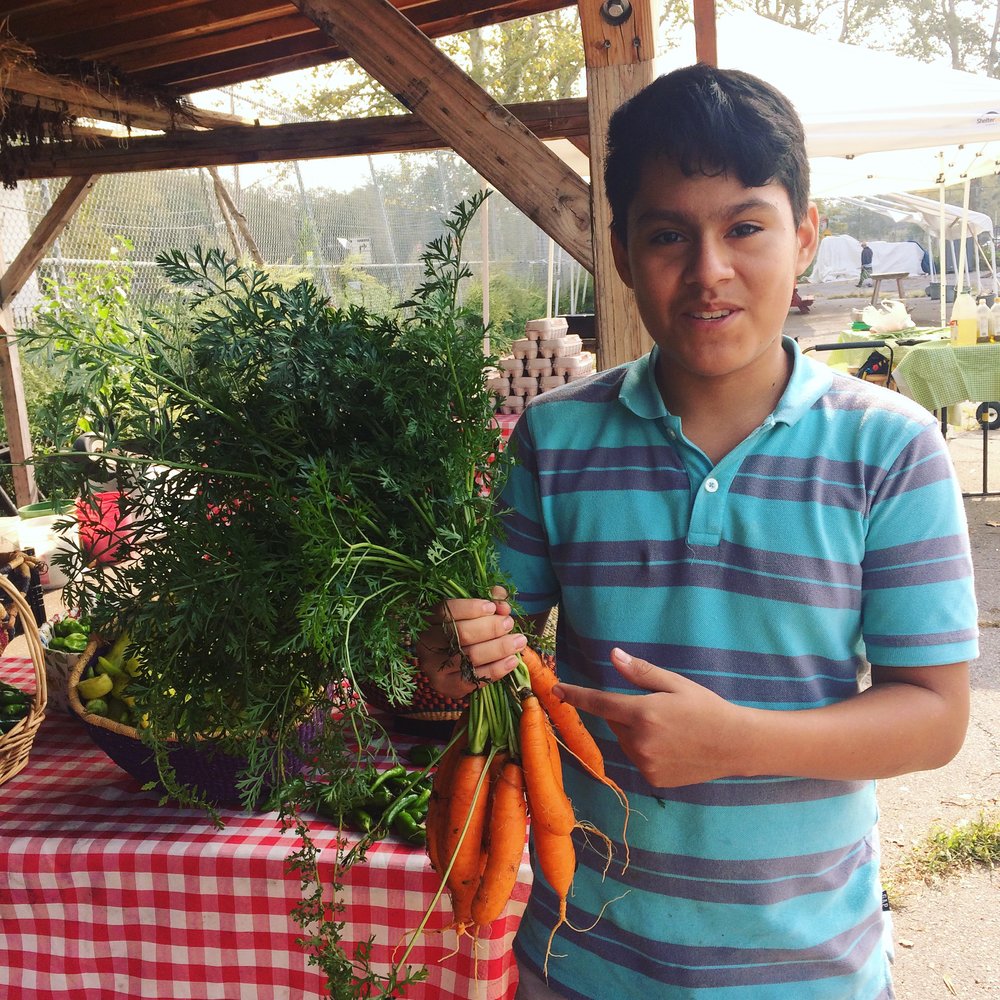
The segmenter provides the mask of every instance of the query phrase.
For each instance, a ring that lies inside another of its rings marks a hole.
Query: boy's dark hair
[[[645,162],[660,155],[673,161],[686,176],[732,174],[749,188],[777,182],[787,190],[796,224],[802,220],[808,208],[809,170],[803,125],[790,101],[768,83],[742,71],[724,70],[701,63],[662,75],[617,109],[610,117],[604,182],[611,209],[613,231],[624,244],[627,236],[627,212]]]

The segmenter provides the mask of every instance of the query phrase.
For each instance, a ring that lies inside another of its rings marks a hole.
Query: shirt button
[[[704,489],[709,493],[714,493],[718,491],[719,487],[718,481],[714,478],[707,478],[704,483]]]

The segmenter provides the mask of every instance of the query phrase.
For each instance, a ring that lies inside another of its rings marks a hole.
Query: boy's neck
[[[667,409],[681,420],[682,429],[686,437],[716,463],[754,431],[775,408],[788,383],[794,362],[793,356],[785,350],[779,340],[776,351],[770,352],[752,369],[717,378],[702,378],[680,370],[670,368],[661,353],[656,375],[659,388]]]

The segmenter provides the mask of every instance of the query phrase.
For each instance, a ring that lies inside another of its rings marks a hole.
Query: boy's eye
[[[661,231],[653,234],[650,241],[655,244],[667,245],[677,243],[683,239],[680,233],[673,231]]]
[[[744,222],[734,225],[731,231],[734,236],[741,237],[749,236],[761,231],[763,227],[757,224],[748,222]]]

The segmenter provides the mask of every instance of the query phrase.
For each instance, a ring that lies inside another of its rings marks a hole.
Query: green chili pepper
[[[391,828],[394,821],[399,814],[413,805],[418,798],[418,794],[412,792],[401,796],[386,810],[379,824],[387,829]]]
[[[416,845],[426,844],[426,828],[422,823],[418,823],[405,809],[396,816],[394,824],[394,831],[407,842]]]
[[[381,785],[392,779],[405,778],[407,774],[406,768],[402,765],[396,765],[386,770],[379,773],[373,782],[370,788],[370,793],[374,793]]]
[[[410,810],[411,814],[416,817],[421,817],[426,815],[427,807],[432,791],[431,787],[422,787],[419,792]]]
[[[83,633],[74,633],[67,636],[55,638],[49,644],[49,648],[66,651],[72,653],[80,653],[84,651],[88,644],[88,637]]]
[[[374,819],[368,811],[362,808],[356,808],[351,811],[350,816],[352,824],[366,834],[372,831],[375,825]]]
[[[25,693],[15,688],[0,689],[0,706],[16,706],[30,703],[31,697]]]
[[[439,760],[442,754],[442,747],[432,744],[419,744],[411,748],[407,754],[407,758],[416,765],[423,767],[436,764]]]
[[[61,637],[68,637],[75,634],[86,634],[87,629],[79,620],[69,617],[56,622],[52,627],[52,632],[54,636]]]

